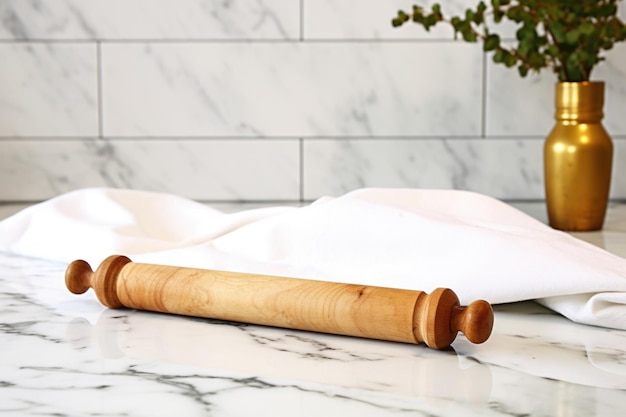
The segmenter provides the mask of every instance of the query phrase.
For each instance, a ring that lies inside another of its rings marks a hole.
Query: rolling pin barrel
[[[482,343],[490,336],[493,324],[493,313],[490,304],[482,300],[475,301],[466,308],[460,306],[456,294],[448,289],[438,289],[429,294],[418,291],[231,272],[135,263],[125,256],[116,255],[106,258],[94,273],[86,261],[78,260],[71,263],[66,270],[66,286],[72,293],[79,294],[93,288],[100,302],[110,308],[129,308],[328,333],[411,343],[425,343],[430,347],[439,349],[449,346],[461,330],[472,343]]]

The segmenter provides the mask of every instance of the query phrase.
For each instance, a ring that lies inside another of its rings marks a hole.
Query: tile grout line
[[[38,38],[26,39],[0,39],[0,44],[26,44],[30,43],[49,44],[90,44],[96,42],[102,44],[143,44],[147,43],[160,44],[182,44],[186,43],[191,44],[211,44],[215,43],[234,44],[240,43],[259,44],[267,43],[272,44],[308,43],[312,44],[321,43],[345,43],[349,44],[366,43],[414,43],[418,44],[429,43],[440,43],[458,44],[457,40],[445,38],[326,38],[305,38],[304,29],[304,17],[301,17],[300,32],[297,37],[281,38],[193,38],[186,39],[182,38],[98,38],[89,39],[85,38],[65,39],[42,39]]]
[[[96,41],[97,49],[97,87],[98,125],[98,139],[104,139],[103,124],[103,94],[102,77],[103,73],[102,68],[102,60],[101,41]]]
[[[483,51],[482,68],[482,82],[481,95],[482,93],[481,102],[481,138],[486,139],[487,137],[486,132],[487,116],[486,111],[487,113],[487,54]]]
[[[304,201],[304,138],[299,138],[299,201],[302,202]]]
[[[481,135],[451,136],[421,136],[415,135],[399,136],[343,136],[339,135],[319,136],[227,136],[220,135],[214,136],[209,135],[203,136],[178,135],[166,136],[121,136],[91,135],[87,134],[78,136],[58,136],[54,135],[46,136],[0,136],[0,143],[10,141],[62,141],[79,142],[84,140],[101,139],[106,139],[111,141],[120,142],[139,140],[146,141],[159,141],[182,140],[193,142],[198,141],[222,141],[226,140],[239,141],[288,141],[301,140],[320,141],[336,140],[369,141],[387,141],[391,140],[406,141],[449,141],[447,142],[482,140],[483,139],[495,141],[527,140],[532,141],[537,140],[541,141],[545,140],[545,134],[511,135],[501,135],[485,136]],[[626,141],[626,134],[610,134],[614,141]]]
[[[302,42],[304,41],[304,1],[306,0],[300,0],[300,14],[299,18],[300,22],[299,33],[299,41]]]

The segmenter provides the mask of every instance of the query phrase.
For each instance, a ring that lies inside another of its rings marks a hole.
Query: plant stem
[[[563,73],[565,80],[570,80],[569,75],[566,63],[563,57],[563,52],[560,45],[557,41],[555,36],[549,26],[549,22],[547,21],[543,23],[544,29],[548,35],[552,38],[554,44],[558,50],[559,60],[561,64],[560,67],[560,71]],[[561,79],[561,74],[558,74],[559,79]]]

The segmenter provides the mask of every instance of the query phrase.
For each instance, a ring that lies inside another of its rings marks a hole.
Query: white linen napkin
[[[438,287],[448,287],[455,291],[464,305],[478,298],[495,304],[535,299],[576,322],[626,330],[626,260],[547,226],[506,204],[484,195],[465,191],[401,189],[360,189],[337,198],[325,197],[305,207],[273,207],[226,214],[205,205],[169,194],[117,189],[84,189],[65,194],[28,208],[0,222],[0,250],[31,256],[68,262],[84,258],[94,267],[111,254],[125,254],[134,261],[285,276],[430,291]]]

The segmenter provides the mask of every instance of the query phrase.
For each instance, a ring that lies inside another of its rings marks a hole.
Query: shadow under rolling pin
[[[113,255],[104,260],[94,273],[87,262],[78,259],[69,265],[65,273],[66,286],[73,294],[81,294],[93,287],[100,302],[110,308],[128,308],[327,333],[410,343],[424,343],[432,348],[441,349],[449,346],[461,330],[472,343],[483,343],[490,336],[493,325],[493,312],[489,303],[483,300],[475,301],[467,307],[461,307],[457,296],[451,289],[438,288],[430,294],[419,291],[232,272],[136,263],[122,255]]]

